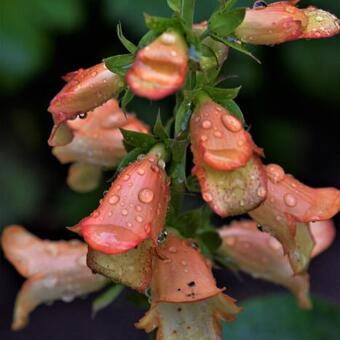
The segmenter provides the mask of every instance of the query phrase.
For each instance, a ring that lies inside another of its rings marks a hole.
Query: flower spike
[[[99,290],[109,282],[105,278],[99,275],[94,275],[86,265],[86,260],[87,246],[77,240],[65,241],[48,241],[39,239],[20,226],[13,225],[5,228],[1,238],[1,244],[6,257],[13,265],[21,275],[27,278],[16,298],[12,328],[14,330],[19,330],[25,327],[28,323],[29,315],[38,305],[56,300],[61,300],[68,302],[79,296],[87,294]]]
[[[126,80],[132,92],[139,96],[154,100],[159,100],[178,91],[185,84],[188,65],[188,49],[185,41],[181,35],[175,31],[166,31],[150,44],[138,51],[136,58],[132,66],[127,73]]]
[[[173,340],[186,339],[220,339],[220,321],[225,320],[229,321],[234,319],[240,308],[236,306],[235,301],[217,288],[209,265],[197,248],[192,246],[190,240],[182,240],[170,232],[167,239],[158,249],[153,262],[152,297],[152,304],[150,309],[142,319],[135,326],[148,332],[158,328],[157,339],[169,339]]]
[[[126,252],[135,247],[147,238],[152,238],[154,245],[157,245],[157,238],[163,227],[168,204],[169,190],[169,182],[164,167],[164,163],[161,156],[157,150],[163,148],[157,144],[143,159],[136,161],[125,168],[114,181],[104,198],[101,201],[99,206],[90,216],[83,219],[73,229],[81,233],[88,245],[95,250],[108,254],[117,254]]]

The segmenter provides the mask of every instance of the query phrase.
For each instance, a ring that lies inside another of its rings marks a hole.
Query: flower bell
[[[189,240],[183,240],[169,232],[166,241],[157,248],[153,263],[153,275],[151,288],[152,294],[152,301],[151,308],[141,320],[136,324],[137,328],[143,329],[148,333],[158,327],[157,338],[162,339],[218,339],[220,335],[220,320],[233,320],[240,309],[232,298],[222,293],[222,289],[217,288],[208,262],[192,244]]]
[[[50,146],[62,145],[71,141],[73,137],[64,125],[66,120],[73,119],[79,114],[83,114],[96,108],[114,96],[117,96],[122,88],[122,81],[119,76],[113,73],[107,69],[104,63],[100,63],[87,69],[83,69],[67,74],[63,79],[68,82],[57,95],[52,99],[48,111],[52,113],[54,125],[49,141]],[[63,131],[58,131],[61,126]]]
[[[13,265],[21,275],[27,278],[16,298],[12,328],[14,330],[19,330],[26,326],[28,322],[29,315],[38,305],[56,300],[61,300],[67,302],[71,301],[76,297],[90,293],[99,290],[108,283],[107,279],[99,275],[93,274],[86,264],[86,260],[87,246],[77,240],[63,241],[48,241],[39,239],[20,226],[13,225],[5,228],[1,238],[1,243],[5,256]]]
[[[223,241],[223,243],[219,250],[220,255],[227,257],[230,260],[240,269],[256,278],[260,278],[283,286],[291,290],[298,300],[300,307],[306,309],[311,308],[311,303],[309,295],[309,275],[305,273],[295,275],[293,271],[288,258],[284,253],[281,243],[269,234],[261,231],[257,229],[256,222],[249,220],[235,221],[229,226],[225,226],[218,231]],[[315,243],[312,254],[312,257],[316,256],[329,247],[334,238],[335,232],[334,223],[330,220],[320,222],[310,223],[309,227]]]
[[[266,200],[257,208],[249,212],[249,215],[258,223],[262,226],[264,230],[269,232],[282,243],[283,249],[287,253],[295,274],[304,271],[307,267],[314,243],[308,227],[308,222],[328,220],[338,213],[340,206],[340,191],[334,188],[326,188],[314,189],[302,184],[290,175],[285,174],[284,170],[278,165],[274,164],[266,165],[266,170],[268,178],[268,192]]]
[[[72,230],[81,234],[84,238],[86,242],[92,249],[108,254],[117,254],[126,252],[138,245],[147,238],[151,238],[154,245],[157,245],[157,239],[163,227],[167,210],[169,195],[169,182],[164,168],[165,164],[163,160],[164,152],[164,147],[161,145],[156,145],[144,158],[136,161],[127,166],[118,176],[113,182],[110,188],[100,203],[99,207],[89,216],[80,221]]]
[[[261,149],[255,145],[249,133],[243,128],[242,123],[227,110],[213,101],[208,97],[204,95],[200,99],[191,118],[190,126],[192,148],[195,166],[192,172],[197,176],[201,187],[203,198],[217,214],[223,217],[241,214],[258,206],[266,196],[266,176],[258,156],[263,154]]]
[[[53,147],[52,152],[58,159],[62,163],[74,163],[70,168],[67,182],[74,191],[85,192],[95,189],[98,186],[101,176],[102,169],[114,168],[124,156],[126,153],[123,143],[123,137],[119,129],[122,128],[128,130],[146,133],[148,129],[145,125],[134,116],[130,114],[126,114],[119,108],[118,103],[115,99],[111,99],[90,113],[84,118],[78,118],[66,122],[66,124],[74,136],[72,142],[66,145]]]
[[[235,34],[237,38],[246,43],[261,45],[272,45],[299,39],[308,39],[327,38],[339,34],[340,30],[339,20],[333,15],[325,11],[313,7],[309,7],[305,9],[298,9],[295,5],[298,1],[294,0],[292,1],[283,1],[272,3],[267,5],[262,1],[256,1],[252,9],[247,9],[244,21],[235,29]]]
[[[159,100],[178,91],[185,84],[188,65],[188,49],[185,40],[178,32],[169,30],[163,33],[150,44],[139,50],[133,64],[126,75],[126,80],[132,92],[139,96],[154,100]]]

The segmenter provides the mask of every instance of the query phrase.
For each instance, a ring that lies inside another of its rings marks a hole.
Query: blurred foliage
[[[340,329],[340,308],[320,300],[313,300],[314,308],[310,311],[304,311],[298,308],[293,297],[286,295],[276,295],[273,296],[263,297],[250,300],[243,304],[243,311],[238,316],[236,321],[226,324],[223,328],[223,338],[231,340],[273,340],[334,340],[339,339]]]

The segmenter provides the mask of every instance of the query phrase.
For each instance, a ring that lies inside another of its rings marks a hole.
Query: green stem
[[[182,0],[181,15],[187,27],[187,28],[191,29],[193,24],[194,16],[195,0]]]
[[[160,160],[167,161],[169,157],[168,152],[163,144],[160,143],[153,146],[148,153],[148,155],[152,155],[159,159]]]

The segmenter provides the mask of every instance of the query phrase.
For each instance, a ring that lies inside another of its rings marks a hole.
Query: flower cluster
[[[245,125],[241,111],[233,100],[239,89],[224,89],[216,86],[223,63],[227,60],[229,47],[250,55],[242,43],[272,45],[298,39],[332,37],[340,32],[339,20],[329,13],[312,7],[300,9],[295,6],[298,1],[277,2],[267,6],[263,1],[256,1],[252,9],[232,9],[233,1],[222,2],[206,23],[192,24],[193,9],[183,0],[181,7],[169,1],[175,14],[172,18],[145,17],[149,31],[136,46],[119,32],[120,39],[130,53],[105,59],[104,63],[68,74],[64,79],[68,82],[52,101],[49,107],[54,123],[49,143],[55,156],[61,163],[72,163],[67,180],[70,187],[79,192],[91,191],[98,186],[103,171],[118,167],[113,181],[94,211],[69,229],[83,237],[86,244],[75,242],[43,242],[16,226],[8,227],[3,234],[2,243],[6,255],[22,275],[28,278],[17,299],[13,329],[25,326],[29,312],[40,303],[70,295],[75,296],[101,288],[109,279],[143,293],[150,290],[150,310],[135,326],[148,332],[158,328],[157,339],[220,339],[220,320],[233,320],[241,308],[217,286],[212,271],[214,263],[232,263],[239,270],[286,287],[292,291],[302,308],[310,308],[308,266],[310,259],[326,249],[332,243],[335,231],[331,218],[340,211],[340,190],[333,188],[315,189],[302,184],[276,164],[263,165],[264,151],[256,145]],[[164,126],[159,116],[152,131],[132,114],[125,113],[125,107],[134,95],[153,100],[158,100],[175,93],[176,97],[175,118]],[[181,206],[185,191],[199,192],[212,212],[224,218],[248,213],[252,220],[236,220],[229,225],[218,229],[210,223],[210,212],[204,207],[184,212]],[[187,173],[187,145],[191,145],[194,165],[190,177]],[[92,275],[82,260],[86,253],[88,267],[99,275]]]

